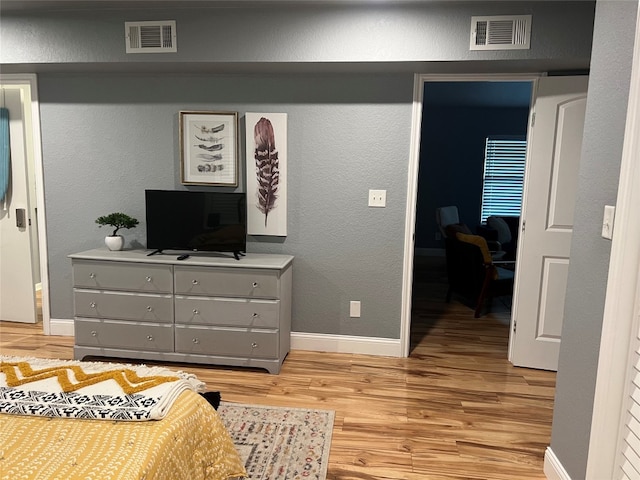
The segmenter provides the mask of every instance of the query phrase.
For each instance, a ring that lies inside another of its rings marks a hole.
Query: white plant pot
[[[120,235],[111,235],[105,237],[105,243],[108,249],[112,251],[119,251],[123,249],[124,245],[124,237]]]

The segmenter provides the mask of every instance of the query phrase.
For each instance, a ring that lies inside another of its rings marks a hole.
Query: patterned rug
[[[252,480],[288,480],[299,479],[322,480],[326,478],[334,417],[334,411],[249,405],[221,402],[218,411],[237,448],[240,455],[245,461],[248,478]]]

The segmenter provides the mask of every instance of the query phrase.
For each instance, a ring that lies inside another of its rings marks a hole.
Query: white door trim
[[[417,195],[418,185],[418,172],[419,168],[423,98],[424,83],[431,81],[449,82],[464,81],[536,81],[543,74],[461,74],[457,75],[437,74],[414,74],[414,87],[410,157],[409,156],[405,226],[402,292],[400,343],[402,350],[402,357],[408,357],[410,352],[410,336],[412,300],[413,264]]]
[[[47,244],[46,231],[46,223],[44,193],[44,183],[39,104],[37,82],[37,76],[33,74],[0,74],[0,83],[7,85],[29,85],[31,93],[31,107],[33,146],[35,169],[36,199],[38,230],[38,243],[40,263],[43,327],[45,335],[50,335],[49,285]]]
[[[640,259],[640,223],[637,218],[640,201],[640,165],[637,160],[640,155],[640,9],[636,24],[636,31],[626,124],[621,165],[605,303],[588,455],[586,479],[612,478],[619,445],[619,431],[624,412],[625,381],[628,375],[630,356],[630,341],[637,333],[633,331],[634,315],[637,315]]]

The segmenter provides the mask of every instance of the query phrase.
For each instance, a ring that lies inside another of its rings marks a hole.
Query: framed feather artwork
[[[287,113],[245,113],[246,130],[247,192],[247,234],[252,235],[287,236]]]
[[[238,112],[180,111],[179,116],[181,168],[181,183],[187,185],[238,186]]]

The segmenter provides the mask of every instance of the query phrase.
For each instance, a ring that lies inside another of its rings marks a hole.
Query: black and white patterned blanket
[[[0,413],[67,418],[96,419],[130,421],[158,420],[164,418],[175,400],[184,390],[203,391],[204,385],[194,375],[170,370],[160,367],[149,367],[142,365],[130,365],[82,362],[63,360],[23,358],[0,356]]]

